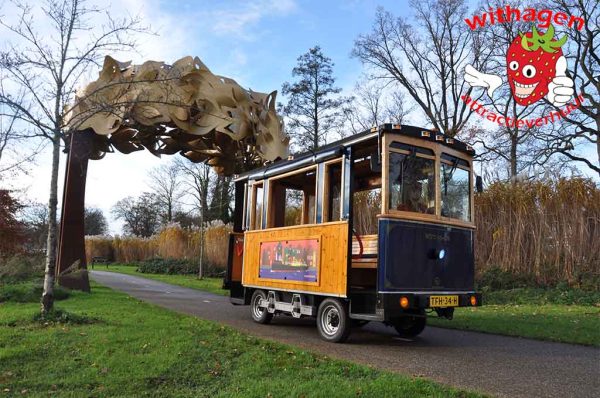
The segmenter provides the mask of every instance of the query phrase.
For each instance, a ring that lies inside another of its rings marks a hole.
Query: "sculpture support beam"
[[[61,216],[58,253],[56,268],[56,273],[59,284],[64,287],[90,292],[89,280],[87,272],[84,233],[85,191],[88,163],[89,157],[93,149],[93,131],[89,129],[69,135],[70,141],[66,167]]]

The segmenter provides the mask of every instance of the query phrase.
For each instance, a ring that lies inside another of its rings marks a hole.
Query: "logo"
[[[575,97],[574,82],[567,74],[567,60],[563,52],[563,47],[567,41],[567,36],[555,37],[555,28],[551,21],[563,26],[567,19],[567,15],[563,13],[553,13],[549,10],[536,11],[530,8],[522,11],[508,7],[473,16],[473,19],[464,19],[471,30],[484,27],[487,20],[491,25],[515,21],[538,22],[539,29],[533,24],[529,32],[520,32],[510,43],[505,54],[505,76],[480,72],[471,65],[467,65],[464,72],[464,81],[473,88],[487,88],[487,95],[494,102],[493,94],[504,82],[505,77],[514,100],[520,106],[527,107],[544,100],[560,109],[545,116],[526,120],[503,116],[491,111],[466,94],[461,97],[473,111],[490,121],[511,127],[538,126],[552,122],[566,116],[581,105],[584,96]],[[584,21],[582,18],[571,16],[567,24],[568,28],[582,29]]]
[[[439,235],[432,233],[425,233],[424,236],[426,240],[434,240],[442,242],[448,242],[450,241],[450,237],[445,235]]]

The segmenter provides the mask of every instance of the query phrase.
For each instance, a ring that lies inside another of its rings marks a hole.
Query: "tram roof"
[[[328,144],[320,147],[315,150],[293,155],[286,159],[279,160],[241,174],[235,178],[235,181],[262,179],[318,163],[341,156],[345,148],[370,141],[376,141],[380,135],[388,133],[398,134],[433,142],[443,145],[469,155],[473,156],[475,152],[472,147],[463,142],[439,132],[414,126],[394,124],[384,124],[379,126]]]

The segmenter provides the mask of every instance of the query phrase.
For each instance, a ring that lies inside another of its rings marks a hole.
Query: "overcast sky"
[[[362,71],[361,62],[350,57],[353,42],[360,33],[369,33],[378,4],[397,16],[411,16],[404,1],[322,1],[278,0],[231,1],[123,0],[114,3],[95,1],[105,7],[114,15],[139,14],[159,35],[141,38],[137,53],[119,54],[118,60],[131,60],[137,63],[150,59],[171,63],[186,55],[198,56],[214,73],[236,79],[242,86],[261,92],[280,90],[282,83],[291,79],[291,71],[298,57],[314,45],[320,45],[324,53],[333,60],[337,85],[349,93]],[[136,196],[148,189],[146,173],[152,168],[171,160],[168,156],[160,160],[147,152],[137,152],[129,155],[107,154],[103,160],[90,162],[87,182],[86,205],[100,207],[110,219],[110,209],[115,202],[127,196]],[[48,150],[40,156],[28,176],[22,176],[10,182],[11,187],[21,189],[24,196],[43,203],[47,201],[50,173],[50,152]],[[120,224],[111,219],[111,233],[120,233]],[[3,7],[3,15],[10,13],[10,9]],[[63,167],[66,158],[60,159]]]

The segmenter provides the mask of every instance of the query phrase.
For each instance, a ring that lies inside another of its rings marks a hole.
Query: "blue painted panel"
[[[447,226],[412,222],[390,219],[380,219],[379,228],[378,291],[420,290],[454,290],[473,289],[474,277],[473,230]]]

